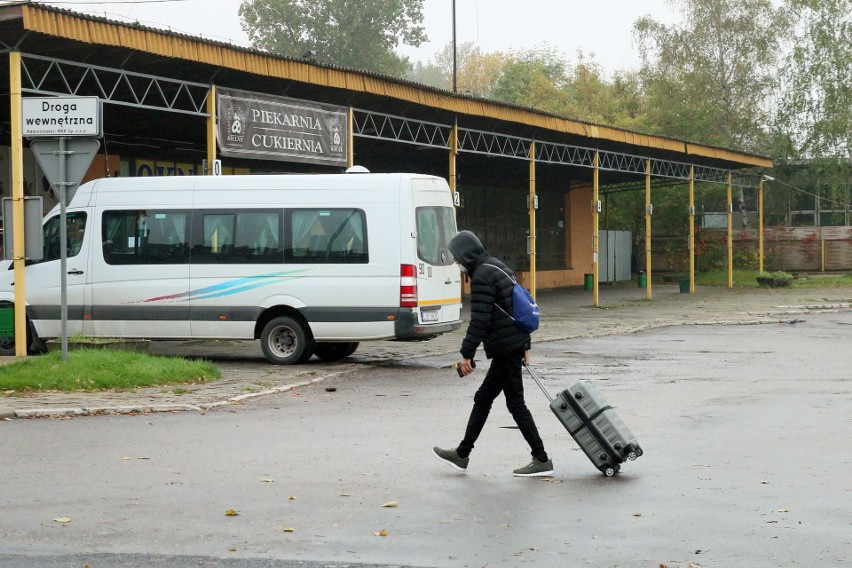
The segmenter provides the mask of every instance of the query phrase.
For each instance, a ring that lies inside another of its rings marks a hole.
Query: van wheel
[[[314,350],[314,354],[321,359],[328,362],[337,361],[345,358],[354,353],[359,345],[359,342],[326,342],[324,343],[317,343]]]
[[[284,365],[302,363],[306,361],[312,356],[315,344],[309,332],[302,323],[291,317],[275,317],[264,326],[261,336],[261,347],[266,358],[272,363]]]

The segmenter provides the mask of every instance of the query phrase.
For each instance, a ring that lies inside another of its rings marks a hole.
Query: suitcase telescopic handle
[[[533,370],[532,368],[525,364],[523,365],[530,374],[536,383],[545,395],[550,403],[553,401],[553,398],[549,392],[545,387],[538,376]]]

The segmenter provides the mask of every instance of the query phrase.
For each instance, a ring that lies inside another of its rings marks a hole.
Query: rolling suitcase
[[[596,467],[605,475],[609,477],[617,473],[625,460],[634,460],[644,453],[635,437],[629,429],[592,383],[588,381],[579,381],[561,392],[554,398],[545,388],[537,374],[529,367],[525,366],[550,403],[550,408]]]

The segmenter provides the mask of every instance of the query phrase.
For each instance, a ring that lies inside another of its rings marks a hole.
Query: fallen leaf
[[[352,495],[347,493],[346,493],[342,493],[338,496],[344,497],[348,497]]]
[[[142,456],[137,457],[138,460],[150,460],[150,457]]]
[[[229,547],[228,551],[229,550],[231,552],[235,552],[237,551],[236,547]]]
[[[71,522],[72,519],[68,517],[60,517],[53,519],[55,522],[62,523],[67,523]]]
[[[641,512],[639,513],[633,513],[633,515],[631,516],[638,517],[642,517],[642,513]]]
[[[261,482],[268,483],[273,483],[274,481],[275,480],[269,477],[264,477],[260,479]]]
[[[778,509],[777,512],[786,513],[786,512],[790,512],[790,510],[785,508],[781,508],[783,509]]]
[[[281,526],[283,527],[278,527],[284,532],[291,533],[295,532],[295,529],[291,527],[285,527]]]
[[[376,536],[379,536],[384,537],[388,536],[388,531],[385,529],[381,529],[383,530],[372,533]]]
[[[130,457],[123,457],[122,460],[127,461],[131,459]]]
[[[382,507],[389,508],[395,508],[398,506],[398,502],[396,501],[391,501],[382,505]]]
[[[225,513],[225,516],[238,516],[240,513],[237,511],[232,509],[228,509]]]
[[[764,481],[766,480],[762,481],[761,480],[761,484],[769,484],[769,481]]]
[[[296,500],[296,497],[294,496],[289,496],[288,499],[291,500]]]

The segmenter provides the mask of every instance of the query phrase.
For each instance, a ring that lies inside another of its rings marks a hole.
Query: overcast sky
[[[606,71],[637,67],[640,57],[633,45],[632,26],[636,19],[646,14],[668,23],[676,18],[666,0],[456,0],[456,38],[458,44],[473,41],[485,52],[532,48],[547,42],[573,61],[577,50],[593,55]],[[242,31],[238,14],[240,0],[125,0],[85,2],[77,0],[64,0],[55,2],[44,2],[59,7],[125,21],[129,20],[153,27],[165,27],[181,32],[250,47],[246,34]],[[397,50],[414,60],[427,61],[441,48],[452,40],[452,0],[426,0],[424,22],[430,41],[418,48],[403,47]]]

